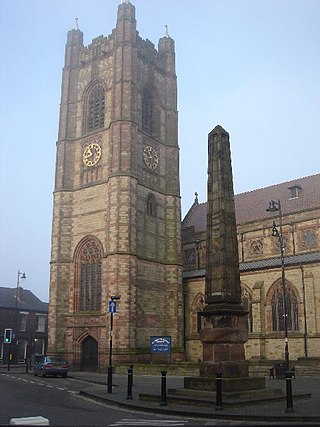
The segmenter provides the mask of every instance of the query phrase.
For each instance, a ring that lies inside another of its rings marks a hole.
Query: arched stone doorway
[[[81,344],[82,350],[81,366],[81,370],[86,371],[97,371],[98,367],[98,343],[93,337],[89,336],[83,340]]]

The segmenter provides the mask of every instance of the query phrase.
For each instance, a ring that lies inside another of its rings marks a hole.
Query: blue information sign
[[[116,313],[116,302],[111,300],[110,302],[109,300],[109,313]]]
[[[151,336],[150,339],[150,343],[151,353],[158,353],[171,352],[171,336]]]

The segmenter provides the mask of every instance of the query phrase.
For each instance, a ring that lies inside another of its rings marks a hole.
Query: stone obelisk
[[[229,135],[221,126],[217,126],[208,134],[208,173],[207,196],[207,235],[205,291],[206,306],[203,312],[203,322],[200,337],[203,344],[203,363],[200,369],[200,376],[214,376],[218,371],[222,373],[224,377],[237,378],[248,376],[248,364],[245,360],[244,344],[247,340],[247,314],[241,303],[241,294],[238,249],[231,158]]]

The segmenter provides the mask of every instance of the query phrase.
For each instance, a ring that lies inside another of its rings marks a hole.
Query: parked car
[[[68,373],[68,362],[59,357],[43,356],[39,361],[34,363],[34,374],[35,376],[39,375],[43,377],[47,375],[52,375],[55,377],[59,375],[63,377],[66,377]]]

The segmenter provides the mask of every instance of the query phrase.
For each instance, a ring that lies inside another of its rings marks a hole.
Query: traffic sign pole
[[[109,302],[109,311],[111,315],[110,318],[110,327],[109,348],[109,361],[108,372],[107,387],[107,391],[108,393],[112,393],[112,376],[113,372],[112,363],[112,348],[113,342],[112,344],[113,332],[113,314],[116,313],[116,300],[120,300],[120,297],[115,296],[111,296],[111,298]]]

